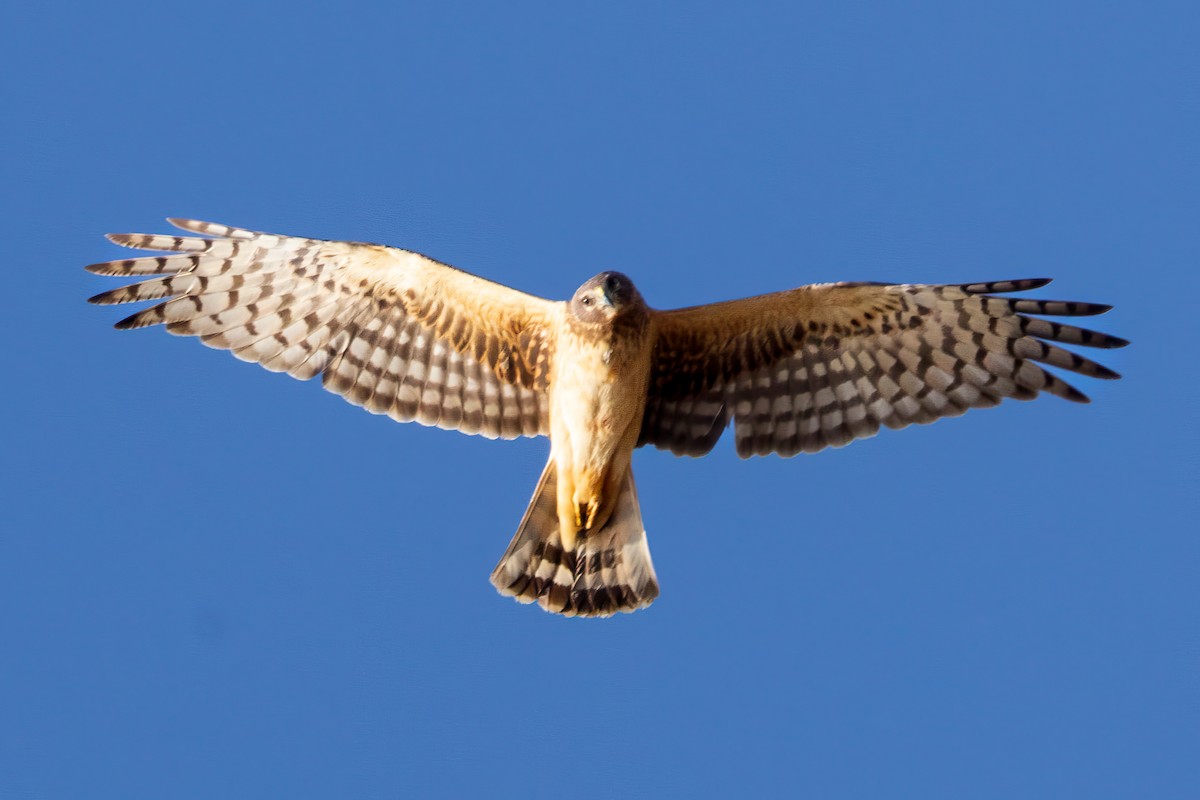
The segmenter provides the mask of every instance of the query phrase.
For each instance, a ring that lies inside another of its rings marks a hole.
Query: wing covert
[[[119,330],[162,324],[173,334],[196,336],[208,346],[230,350],[236,357],[305,380],[322,374],[323,386],[374,413],[494,438],[548,434],[547,379],[552,348],[549,332],[556,304],[477,277],[409,251],[379,245],[278,236],[198,221],[171,219],[171,223],[200,237],[124,234],[109,235],[117,245],[165,253],[91,265],[87,269],[101,275],[149,278],[94,296],[90,302],[102,304],[163,300],[116,323]]]

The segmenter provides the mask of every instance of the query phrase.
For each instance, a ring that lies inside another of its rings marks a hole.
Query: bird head
[[[602,322],[612,320],[627,308],[643,306],[642,298],[631,280],[623,274],[615,271],[607,271],[597,275],[586,282],[575,292],[570,304],[571,310],[578,319],[588,322]]]

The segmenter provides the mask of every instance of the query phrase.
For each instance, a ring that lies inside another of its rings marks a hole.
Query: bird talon
[[[591,500],[587,505],[586,519],[583,527],[586,529],[591,529],[597,518],[599,511],[599,502],[596,500]]]

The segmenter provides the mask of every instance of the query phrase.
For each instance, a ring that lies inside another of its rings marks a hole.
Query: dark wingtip
[[[1090,404],[1092,401],[1089,396],[1072,387],[1072,392],[1065,398],[1071,401],[1082,404]]]
[[[1087,404],[1091,404],[1091,398],[1079,390],[1074,386],[1064,381],[1057,381],[1062,390],[1054,393],[1067,400],[1076,403]]]
[[[1014,279],[961,284],[960,288],[970,294],[1002,294],[1020,292],[1041,288],[1051,283],[1053,279],[1049,278],[1031,278],[1029,279]]]
[[[143,312],[138,312],[116,322],[113,326],[115,330],[129,330],[143,327],[143,323],[139,322],[139,318]]]

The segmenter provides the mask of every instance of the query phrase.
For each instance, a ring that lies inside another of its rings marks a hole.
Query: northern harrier
[[[493,438],[549,435],[551,454],[514,538],[490,578],[500,592],[564,615],[605,616],[646,606],[660,593],[642,522],[631,466],[632,450],[646,443],[688,457],[707,454],[731,422],[739,456],[812,452],[876,434],[880,427],[898,428],[997,404],[1004,398],[1031,399],[1043,391],[1080,403],[1088,398],[1039,364],[1100,378],[1117,378],[1114,372],[1050,342],[1112,349],[1128,343],[1113,336],[1025,315],[1082,316],[1103,313],[1109,305],[996,297],[1046,285],[1043,279],[953,285],[821,284],[745,299],[669,311],[650,309],[627,276],[607,271],[585,282],[566,303],[545,300],[479,278],[409,251],[378,245],[285,237],[190,220],[169,220],[200,238],[120,233],[108,237],[121,246],[172,253],[90,265],[88,271],[111,276],[159,276],[97,295],[90,302],[109,304],[168,298],[117,323],[119,330],[162,324],[173,334],[198,336],[206,344],[304,380],[320,374],[325,387],[373,413]]]

